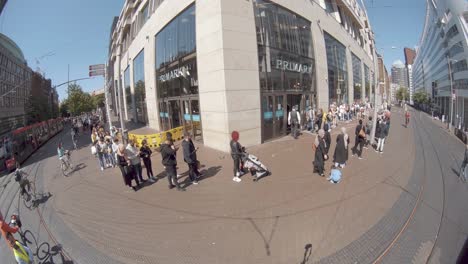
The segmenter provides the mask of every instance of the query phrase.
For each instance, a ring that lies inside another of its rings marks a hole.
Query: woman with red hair
[[[233,181],[238,182],[242,180],[238,177],[241,176],[240,164],[241,165],[242,148],[241,144],[238,142],[239,138],[239,132],[234,130],[231,134],[231,139],[230,143],[231,151],[231,157],[233,158],[234,164],[233,173],[234,171],[234,176]]]

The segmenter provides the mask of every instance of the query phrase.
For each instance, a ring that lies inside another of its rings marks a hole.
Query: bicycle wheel
[[[22,197],[24,205],[26,208],[31,209],[32,207],[33,202],[32,201],[32,197],[29,193],[25,193],[21,195],[23,196]]]
[[[35,237],[34,236],[31,231],[27,230],[26,230],[21,237],[22,237],[23,241],[23,245],[24,244],[29,247],[32,251],[37,248],[37,241]]]
[[[62,161],[61,168],[62,172],[64,176],[67,176],[68,165],[63,162]]]
[[[50,250],[50,246],[47,242],[43,242],[37,249],[36,254],[37,258],[41,261],[42,261],[50,257],[51,255]]]

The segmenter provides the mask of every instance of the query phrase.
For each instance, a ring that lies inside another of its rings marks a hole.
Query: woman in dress
[[[124,184],[131,188],[135,191],[137,190],[136,187],[132,187],[132,182],[131,184],[132,178],[132,173],[129,166],[130,165],[130,161],[127,156],[125,152],[125,147],[122,143],[118,145],[117,156],[117,163],[121,171],[124,182]]]
[[[325,131],[322,129],[320,129],[314,143],[315,147],[315,153],[314,168],[314,172],[317,172],[321,177],[325,176],[324,173],[324,163],[326,159],[328,159],[326,152],[325,144],[326,144],[324,140]]]
[[[337,142],[334,154],[334,158],[333,162],[335,163],[335,167],[341,166],[339,167],[344,168],[348,159],[348,151],[349,137],[347,133],[346,132],[346,128],[342,126],[341,130],[341,134],[339,134],[337,138]]]

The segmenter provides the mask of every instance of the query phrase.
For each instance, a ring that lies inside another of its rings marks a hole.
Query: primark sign
[[[301,73],[312,73],[312,66],[310,65],[298,63],[296,62],[279,59],[276,59],[276,61],[272,61],[273,64],[276,69],[280,69],[280,70],[296,72]]]
[[[178,68],[177,68],[161,75],[158,77],[159,81],[164,82],[169,81],[173,79],[181,77],[185,77],[190,76],[190,71],[189,73],[190,67],[188,66],[183,66]]]

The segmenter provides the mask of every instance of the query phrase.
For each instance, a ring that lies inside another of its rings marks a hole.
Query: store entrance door
[[[285,123],[287,122],[285,114],[284,104],[285,96],[283,95],[264,95],[262,98],[262,141],[267,141],[276,138],[285,134]]]
[[[165,131],[175,128],[180,127],[184,127],[184,130],[190,132],[194,140],[202,141],[202,131],[200,114],[199,101],[198,97],[185,97],[181,98],[172,98],[164,100],[159,102],[159,110],[160,114],[161,126],[162,130]]]

